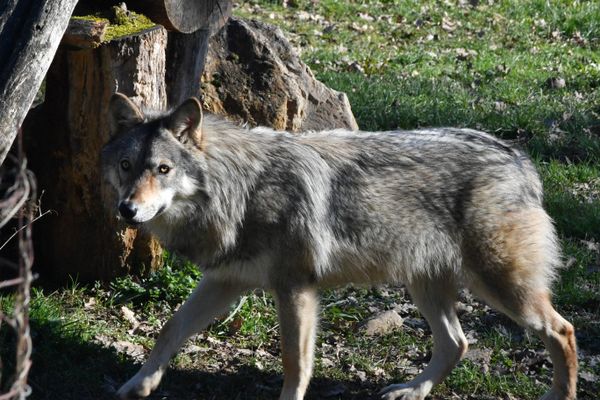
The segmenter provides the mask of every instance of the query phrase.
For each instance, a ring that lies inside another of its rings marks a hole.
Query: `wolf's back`
[[[296,255],[321,277],[338,274],[332,270],[346,264],[342,274],[361,280],[361,274],[380,275],[384,281],[392,270],[394,279],[405,280],[415,275],[455,267],[464,263],[464,242],[485,234],[490,236],[506,211],[520,209],[541,209],[542,189],[535,168],[523,153],[487,134],[465,129],[442,129],[372,133],[339,131],[311,133],[297,136],[278,133],[263,128],[241,134],[229,143],[223,137],[218,146],[233,147],[238,142],[236,157],[227,158],[238,166],[220,169],[228,174],[234,171],[244,174],[244,219],[239,226],[236,254],[248,254],[248,248],[257,253],[271,249],[286,255]]]

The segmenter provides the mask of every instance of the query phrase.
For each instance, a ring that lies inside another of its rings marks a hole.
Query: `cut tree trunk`
[[[142,33],[115,39],[96,48],[75,49],[71,46],[61,46],[47,76],[46,99],[33,122],[27,126],[26,136],[35,138],[28,150],[32,156],[32,167],[38,176],[39,186],[45,190],[41,203],[43,208],[55,210],[56,215],[41,219],[38,227],[37,258],[45,276],[63,278],[69,275],[76,276],[79,280],[106,279],[129,272],[140,272],[158,267],[161,262],[162,250],[155,240],[137,230],[120,225],[112,211],[116,202],[113,194],[101,184],[99,157],[101,147],[110,139],[106,110],[111,95],[117,90],[125,94],[141,107],[161,109],[166,107],[166,93],[164,80],[167,33],[162,27],[157,26]]]
[[[169,32],[167,51],[167,58],[169,61],[169,68],[167,68],[165,78],[167,87],[169,107],[174,107],[180,104],[189,97],[200,97],[201,82],[201,78],[206,59],[210,34],[209,30],[203,29],[190,34],[186,34],[175,32]]]
[[[184,33],[191,33],[209,27],[213,33],[220,28],[231,14],[232,4],[232,0],[134,0],[130,2],[130,7],[135,10],[139,10],[155,22],[159,23],[169,30]]]
[[[0,164],[2,164],[28,111],[31,106],[56,51],[74,8],[78,0],[3,0],[0,9],[0,85]]]
[[[141,10],[154,21],[163,24],[169,31],[167,53],[168,66],[165,77],[167,88],[168,103],[170,107],[177,106],[190,97],[201,97],[201,78],[207,55],[210,37],[222,28],[232,13],[232,0],[190,0],[186,1],[176,0],[136,0],[131,3],[131,8]],[[176,12],[176,10],[186,10],[182,13]]]

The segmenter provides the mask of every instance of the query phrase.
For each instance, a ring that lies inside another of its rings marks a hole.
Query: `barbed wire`
[[[15,297],[12,315],[5,314],[6,310],[0,309],[0,324],[6,324],[14,330],[16,336],[15,357],[15,366],[9,391],[0,395],[0,400],[9,400],[24,399],[31,394],[31,388],[27,382],[28,375],[31,365],[31,359],[32,345],[29,322],[30,290],[33,277],[31,266],[33,262],[32,223],[44,214],[36,215],[38,208],[34,204],[28,203],[28,199],[35,199],[37,195],[36,181],[33,173],[27,169],[27,161],[23,153],[22,138],[22,132],[19,132],[17,139],[17,152],[18,156],[8,155],[2,166],[0,177],[0,228],[4,227],[9,221],[16,217],[18,221],[16,231],[0,247],[0,251],[11,240],[16,236],[18,241],[18,253],[19,259],[17,263],[6,259],[0,259],[1,264],[13,269],[18,274],[16,278],[8,279],[0,282],[0,288],[15,287]],[[2,371],[3,364],[0,359],[0,375]]]

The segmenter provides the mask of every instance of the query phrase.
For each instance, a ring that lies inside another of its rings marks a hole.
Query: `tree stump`
[[[139,272],[143,269],[154,269],[160,265],[162,250],[156,241],[134,229],[119,225],[115,215],[104,205],[116,202],[100,183],[99,155],[101,148],[110,138],[106,112],[109,98],[117,90],[130,96],[139,106],[157,109],[166,107],[165,68],[165,53],[168,33],[159,25],[149,30],[103,43],[96,48],[73,48],[72,44],[61,46],[47,76],[46,87],[46,100],[36,113],[35,120],[27,129],[27,135],[35,139],[29,151],[40,186],[44,191],[41,202],[42,208],[56,210],[56,215],[41,220],[37,230],[37,264],[47,276],[62,278],[70,274],[82,281],[94,279],[107,279],[126,272]]]
[[[223,24],[231,9],[231,0],[219,0],[221,18],[211,17],[206,20],[213,24],[191,34],[168,32],[160,26],[116,37],[112,28],[97,21],[72,20],[47,77],[45,103],[30,113],[25,130],[32,168],[38,176],[40,191],[44,191],[41,202],[42,208],[55,210],[57,214],[40,219],[36,232],[36,267],[45,277],[62,283],[69,274],[80,281],[105,280],[131,272],[141,274],[159,267],[162,261],[162,249],[156,241],[135,229],[122,226],[114,214],[116,198],[101,182],[99,159],[100,149],[109,139],[107,112],[109,98],[116,91],[126,94],[141,108],[162,109],[179,103],[189,96],[199,96],[200,82],[209,36]],[[118,19],[136,16],[124,6],[112,7],[112,14]],[[141,0],[132,0],[131,8],[138,11]],[[79,4],[92,10],[96,3],[87,1]],[[102,5],[112,4],[113,0],[103,0]],[[145,0],[141,3],[156,3],[156,0]]]

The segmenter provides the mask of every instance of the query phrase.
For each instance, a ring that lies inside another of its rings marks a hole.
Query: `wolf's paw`
[[[119,399],[124,400],[138,399],[147,397],[158,385],[160,378],[157,380],[153,375],[147,376],[137,376],[141,374],[138,373],[126,383],[117,391],[117,395]]]
[[[427,394],[420,387],[407,384],[393,384],[382,389],[379,393],[382,400],[424,400]]]

